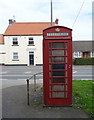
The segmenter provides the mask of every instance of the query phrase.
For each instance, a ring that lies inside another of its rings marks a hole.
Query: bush
[[[76,65],[94,65],[94,58],[76,58],[73,60],[73,64]]]

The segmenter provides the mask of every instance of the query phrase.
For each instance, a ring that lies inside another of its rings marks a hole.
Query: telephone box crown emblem
[[[56,28],[55,31],[59,32],[61,30],[58,28]]]

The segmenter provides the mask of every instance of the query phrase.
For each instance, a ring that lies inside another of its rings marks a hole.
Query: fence
[[[33,75],[25,81],[27,81],[27,105],[30,105],[29,100],[29,89],[30,91],[29,85],[29,81],[32,79],[34,79],[34,91],[36,91],[36,76],[40,74],[43,74],[43,72],[38,72],[40,73],[37,73]]]

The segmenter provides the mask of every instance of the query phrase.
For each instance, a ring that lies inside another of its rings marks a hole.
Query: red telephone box
[[[59,106],[57,105],[67,106],[72,104],[72,29],[66,27],[60,26],[52,26],[54,27],[50,27],[44,30],[43,31],[43,78],[44,96],[44,104],[47,105],[54,105]]]

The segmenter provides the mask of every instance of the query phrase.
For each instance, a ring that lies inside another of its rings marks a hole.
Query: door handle
[[[71,68],[71,65],[65,64],[65,70],[68,70],[68,68]]]
[[[68,65],[68,68],[72,67],[70,66],[72,65]]]

